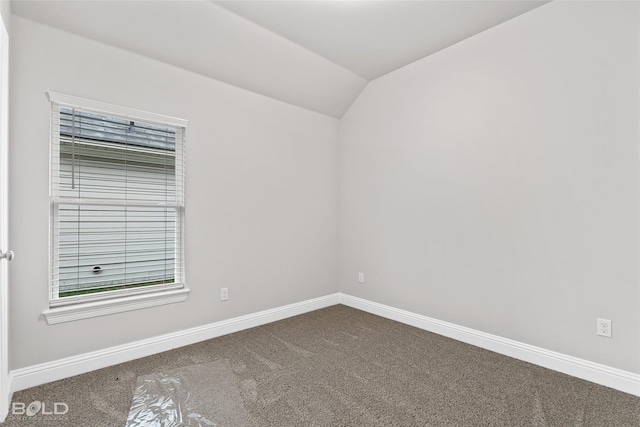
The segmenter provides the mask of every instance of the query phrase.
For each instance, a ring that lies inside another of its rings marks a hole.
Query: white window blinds
[[[185,127],[167,122],[162,115],[155,121],[149,119],[150,113],[144,113],[145,119],[139,119],[135,111],[116,107],[105,110],[98,110],[83,105],[82,100],[68,104],[59,100],[57,94],[49,94],[52,101],[51,142],[51,268],[50,306],[184,287],[184,147]]]

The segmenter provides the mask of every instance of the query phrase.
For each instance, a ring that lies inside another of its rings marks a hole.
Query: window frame
[[[50,194],[49,268],[48,293],[49,308],[43,312],[48,323],[53,324],[161,305],[185,301],[190,291],[186,286],[185,249],[185,170],[184,147],[186,136],[187,120],[134,109],[49,91],[47,93],[52,111],[50,126],[50,160],[49,164]],[[54,158],[53,144],[60,144],[60,140],[54,141],[56,134],[54,130],[56,125],[53,120],[53,109],[74,108],[107,116],[118,117],[170,126],[182,129],[183,135],[180,151],[180,159],[175,159],[182,162],[181,179],[181,202],[175,208],[179,219],[175,226],[180,228],[178,255],[182,266],[181,275],[181,283],[175,283],[164,286],[153,285],[148,288],[130,288],[124,291],[109,291],[71,297],[53,298],[53,260],[59,256],[54,239],[56,231],[54,225],[57,218],[57,205],[64,204],[63,198],[54,197],[54,162],[60,160]]]

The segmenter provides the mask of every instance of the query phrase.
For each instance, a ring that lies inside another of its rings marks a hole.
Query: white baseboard
[[[339,297],[340,303],[351,307],[457,340],[540,366],[638,396],[640,396],[640,375],[626,371],[548,350],[465,327],[410,312],[341,293]]]
[[[326,296],[284,306],[177,332],[114,347],[11,371],[9,377],[11,393],[20,390],[110,366],[239,331],[262,325],[337,304],[342,304],[377,315],[518,359],[631,394],[640,396],[640,375],[486,333],[341,293]]]
[[[4,422],[9,411],[9,405],[10,405],[13,393],[9,392],[10,393],[6,393],[2,394],[2,401],[0,404],[0,423]],[[7,384],[10,388],[10,382],[11,380],[9,375],[7,378]]]
[[[169,350],[258,326],[334,305],[339,304],[339,294],[334,294],[230,319],[169,334],[79,355],[15,370],[10,372],[10,385],[12,392],[73,376]]]

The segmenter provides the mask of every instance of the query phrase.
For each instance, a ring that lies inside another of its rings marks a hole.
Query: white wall
[[[20,368],[340,291],[415,312],[633,372],[640,372],[640,321],[638,196],[639,76],[638,4],[634,3],[554,2],[372,82],[341,122],[337,147],[337,120],[259,96],[165,64],[19,18],[11,19],[11,242],[17,256],[11,267],[11,369]],[[187,170],[187,280],[192,292],[188,302],[51,326],[40,315],[47,306],[48,248],[48,89],[188,119]],[[613,340],[595,336],[595,317],[613,319]],[[219,303],[219,287],[230,287],[230,301]],[[358,271],[366,272],[366,284],[357,284]],[[336,266],[338,220],[340,269]]]
[[[371,82],[341,121],[339,141],[339,283],[341,292],[636,373],[640,373],[640,326],[638,168],[640,48],[638,3],[632,2],[553,2],[383,77]],[[596,336],[596,316],[613,320],[613,339]],[[364,271],[366,282],[358,285],[357,273]]]
[[[10,367],[14,369],[112,346],[337,292],[336,275],[337,229],[337,120],[220,83],[193,73],[14,16],[12,24],[10,155],[11,169],[10,205],[12,248],[17,255],[11,267],[11,318]],[[186,245],[187,280],[191,293],[187,302],[68,323],[48,326],[40,313],[47,308],[49,204],[48,200],[49,136],[50,107],[45,92],[50,90],[187,119],[187,170]],[[229,287],[230,300],[220,303],[219,288]]]
[[[174,1],[69,1],[65,0],[23,1],[12,2],[12,10],[17,16],[52,25],[72,33],[84,35],[95,40],[190,70],[215,79],[298,106],[339,118],[366,85],[367,80],[319,55],[208,0]]]
[[[12,17],[11,8],[11,4],[9,0],[0,0],[0,15],[6,27],[9,34],[11,34],[11,23]]]

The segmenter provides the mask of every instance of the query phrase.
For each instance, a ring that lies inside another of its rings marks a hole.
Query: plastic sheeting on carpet
[[[222,426],[245,426],[250,424],[248,413],[243,405],[236,378],[227,359],[223,359],[213,362],[189,366],[167,372],[162,372],[138,377],[136,388],[126,426],[131,427],[199,427]]]

